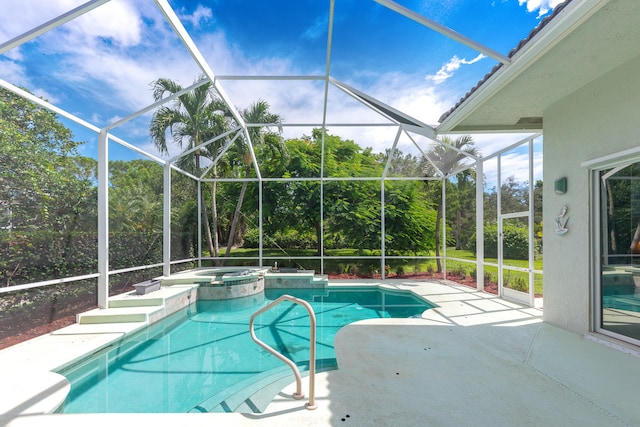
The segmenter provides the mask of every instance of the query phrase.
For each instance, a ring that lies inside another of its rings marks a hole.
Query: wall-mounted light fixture
[[[563,178],[559,178],[554,181],[554,190],[556,194],[565,194],[567,191],[567,178],[565,177],[561,177]]]

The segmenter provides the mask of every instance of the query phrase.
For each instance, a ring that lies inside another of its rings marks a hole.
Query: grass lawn
[[[504,270],[504,283],[508,283],[508,287],[527,292],[528,273],[524,272],[509,270]],[[456,258],[474,261],[476,260],[475,256],[470,250],[457,250],[453,248],[447,248],[447,258]],[[475,270],[475,266],[471,264],[461,262],[453,260],[447,260],[447,270],[454,271],[458,268],[465,268],[468,273],[471,269]],[[485,273],[485,280],[498,283],[498,267],[490,266],[485,265],[484,269]],[[543,274],[534,274],[534,288],[537,295],[543,295]],[[528,260],[523,260],[504,259],[504,265],[524,268],[528,268]],[[536,259],[534,262],[534,269],[542,271],[543,267],[543,259]],[[497,258],[485,258],[485,262],[489,263],[498,264]]]

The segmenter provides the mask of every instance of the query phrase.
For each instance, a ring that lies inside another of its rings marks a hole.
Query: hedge
[[[528,243],[528,234],[526,226],[514,225],[505,225],[503,228],[504,241],[503,248],[503,257],[510,259],[527,260],[529,252]],[[498,229],[496,224],[484,225],[484,256],[490,258],[498,258]],[[476,236],[474,233],[470,246],[471,251],[476,255]]]

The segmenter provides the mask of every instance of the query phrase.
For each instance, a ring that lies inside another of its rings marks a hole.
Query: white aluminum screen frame
[[[260,223],[259,262],[263,263],[262,220],[262,183],[271,180],[262,178],[248,129],[258,124],[246,124],[224,89],[222,82],[235,79],[240,80],[256,79],[271,80],[319,80],[325,83],[322,123],[290,123],[282,126],[313,126],[322,129],[322,169],[324,175],[324,138],[327,127],[346,127],[392,126],[398,128],[394,149],[402,132],[410,138],[423,155],[427,154],[416,142],[412,134],[421,135],[439,144],[455,149],[437,138],[435,129],[352,87],[333,79],[330,74],[335,1],[331,0],[329,6],[326,70],[324,76],[216,76],[172,8],[166,0],[155,0],[156,5],[168,22],[206,78],[186,88],[181,92],[154,103],[122,119],[100,128],[48,102],[34,96],[8,82],[0,80],[0,86],[97,134],[99,151],[98,196],[98,273],[25,285],[22,288],[81,280],[88,277],[98,277],[98,306],[105,309],[108,305],[109,275],[118,272],[108,271],[108,163],[109,159],[108,142],[112,141],[160,164],[164,167],[163,224],[163,274],[169,275],[171,265],[192,260],[171,261],[170,244],[171,171],[175,170],[197,181],[198,208],[201,213],[201,183],[213,180],[207,177],[208,169],[200,177],[196,177],[176,167],[174,162],[188,153],[166,160],[149,153],[110,133],[111,130],[161,106],[199,85],[210,82],[222,100],[226,103],[238,126],[229,133],[236,133],[235,138],[242,136],[246,142],[257,177],[259,184],[259,211]],[[327,101],[331,84],[349,95],[354,99],[386,118],[389,123],[327,123]],[[510,64],[510,59],[448,28],[391,1],[385,0],[375,0],[384,6],[422,25],[489,56],[506,65]],[[110,0],[92,0],[0,45],[0,55],[27,42],[108,2]],[[386,176],[388,163],[381,178],[341,178],[346,181],[363,179],[380,180],[381,198],[381,270],[384,278],[385,259],[402,258],[434,258],[430,257],[393,257],[385,255],[384,198],[385,182],[391,180],[419,180],[439,179],[444,183],[447,177],[442,175],[437,178],[403,178]],[[477,208],[476,223],[478,232],[482,231],[482,191],[482,186],[477,184],[476,197]],[[483,289],[483,243],[478,241],[478,289]],[[198,266],[202,261],[202,226],[198,215]],[[318,179],[320,183],[320,199],[324,201],[324,182],[336,179],[322,175]],[[482,175],[482,159],[466,154],[471,159],[478,172]],[[446,227],[443,227],[443,253],[446,261]],[[446,186],[443,185],[443,212],[446,212]],[[324,245],[319,241],[321,249],[321,265],[324,270]],[[320,206],[321,224],[324,218],[323,202]],[[0,291],[12,290],[17,287],[10,287]],[[137,269],[144,269],[152,266],[141,266]],[[243,178],[233,182],[245,182]]]

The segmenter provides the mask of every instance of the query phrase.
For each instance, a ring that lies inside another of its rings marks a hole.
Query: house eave
[[[468,123],[467,120],[472,114],[480,109],[489,101],[511,84],[528,69],[535,66],[538,60],[567,38],[570,34],[607,4],[611,0],[586,0],[571,2],[547,25],[542,29],[513,55],[511,65],[500,64],[460,101],[458,105],[451,110],[436,128],[438,133],[471,132],[507,131],[534,130],[538,132],[539,128],[531,129],[523,128],[515,123],[494,122],[484,123]]]

